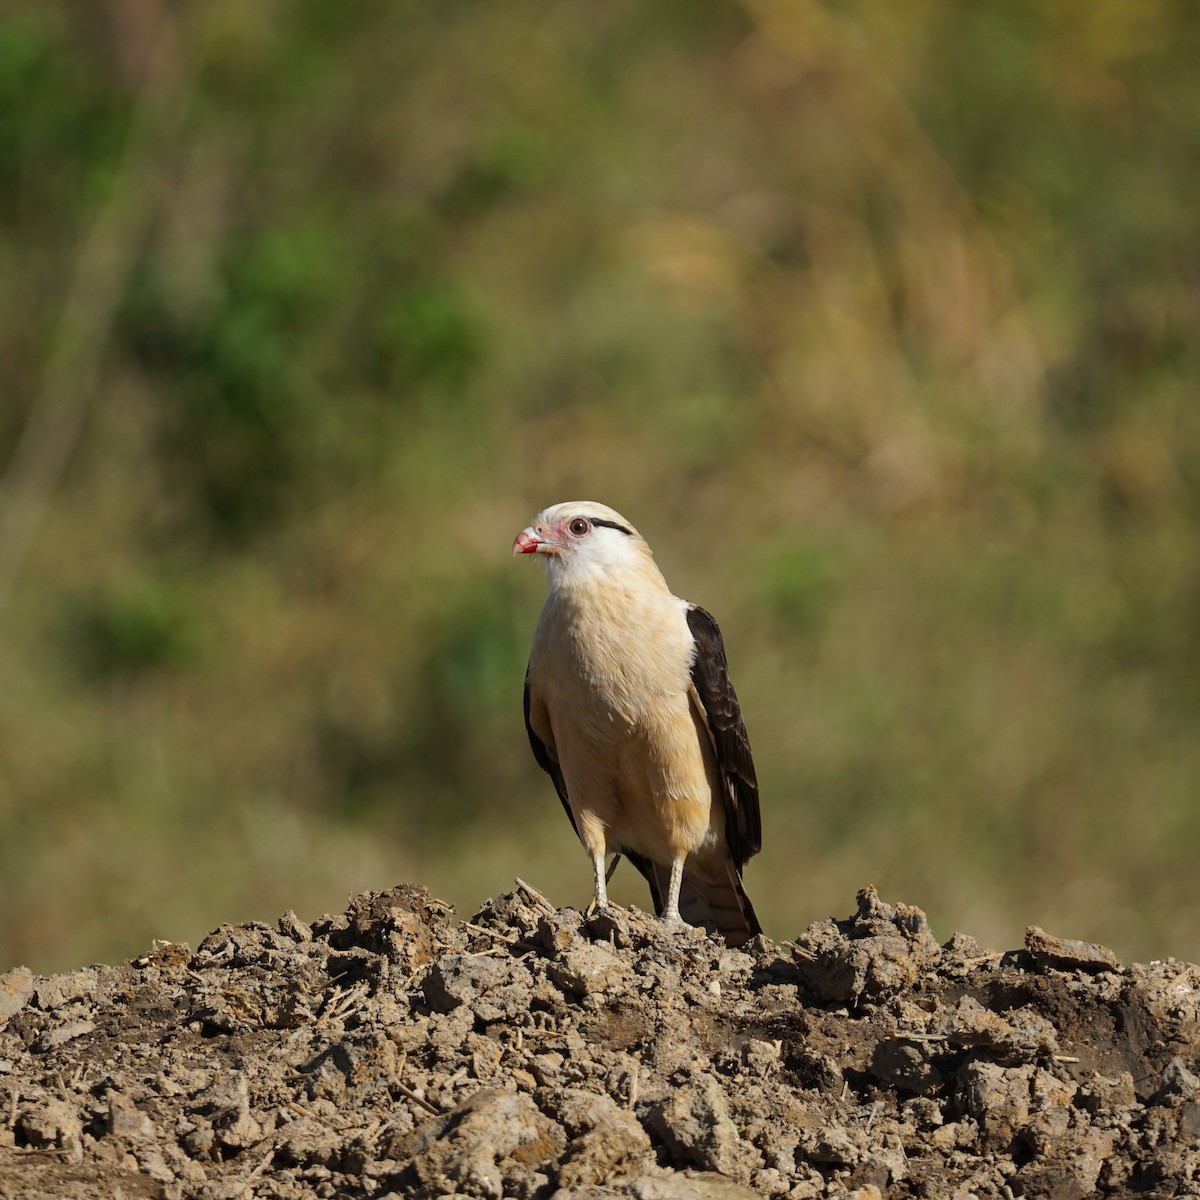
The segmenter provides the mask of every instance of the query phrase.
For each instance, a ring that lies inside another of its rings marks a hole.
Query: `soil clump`
[[[167,944],[121,966],[95,966],[47,978],[17,968],[0,975],[0,1198],[103,1198],[473,1197],[570,1200],[783,1197],[1048,1197],[1200,1195],[1200,969],[1176,960],[1124,967],[1108,949],[1029,930],[1022,950],[990,953],[962,933],[939,945],[920,910],[862,891],[853,917],[816,923],[791,944],[757,938],[738,951],[699,930],[675,933],[636,908],[588,915],[557,909],[523,883],[464,921],[416,884],[358,897],[339,915],[219,927],[196,948]]]

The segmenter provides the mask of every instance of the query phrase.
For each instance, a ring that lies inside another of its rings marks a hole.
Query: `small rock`
[[[18,966],[0,975],[0,1021],[20,1011],[30,999],[34,991],[34,976],[27,967]]]
[[[1042,1069],[1035,1069],[1030,1088],[1030,1115],[1027,1128],[1022,1133],[1023,1139],[1039,1157],[1044,1157],[1067,1132],[1071,1123],[1071,1110],[1078,1087],[1072,1082],[1064,1080]]]
[[[1025,941],[1026,947],[1039,964],[1063,968],[1093,971],[1107,970],[1120,971],[1121,962],[1110,949],[1093,943],[1053,937],[1035,925],[1026,928]]]
[[[947,941],[941,946],[945,953],[960,957],[974,957],[981,954],[981,948],[977,940],[972,936],[961,931],[955,931]]]
[[[850,1167],[856,1166],[862,1159],[867,1149],[866,1139],[858,1130],[834,1126],[819,1131],[806,1139],[805,1153],[810,1160],[816,1163]]]
[[[907,1177],[909,1165],[902,1141],[896,1133],[890,1133],[882,1137],[882,1145],[873,1146],[864,1159],[866,1166],[865,1174],[873,1175],[884,1185],[900,1182]]]
[[[611,906],[600,911],[586,921],[584,927],[589,937],[597,941],[605,942],[619,949],[628,949],[635,943],[632,934],[630,912],[626,909]]]
[[[667,1175],[646,1175],[633,1180],[629,1185],[629,1193],[637,1200],[761,1200],[760,1194],[731,1180],[720,1173],[685,1170]],[[606,1189],[595,1200],[607,1200],[613,1193]]]
[[[198,1115],[194,1120],[182,1128],[180,1132],[180,1143],[186,1152],[194,1158],[199,1157],[207,1157],[215,1144],[215,1135],[211,1122]]]
[[[1001,1015],[985,1008],[973,997],[967,996],[960,999],[958,1004],[936,1023],[936,1029],[956,1045],[985,1047],[993,1051],[993,1056],[1014,1064],[1057,1053],[1059,1046],[1057,1035],[1051,1022],[1026,1005]]]
[[[872,1055],[871,1071],[882,1083],[908,1095],[926,1095],[940,1089],[944,1083],[943,1074],[931,1060],[931,1052],[929,1044],[898,1037],[879,1042]]]
[[[311,942],[313,936],[311,927],[297,916],[293,910],[289,909],[278,918],[277,927],[280,933],[298,942]]]
[[[975,1061],[967,1064],[960,1073],[963,1090],[963,1101],[966,1111],[976,1122],[988,1142],[998,1147],[1006,1145],[1029,1120],[1031,1086],[1035,1068],[1031,1066],[1005,1067],[989,1062]]]
[[[933,1099],[918,1096],[904,1104],[903,1111],[916,1127],[922,1129],[934,1129],[944,1124],[944,1116],[941,1106]]]
[[[216,1142],[227,1150],[242,1151],[258,1143],[263,1135],[262,1127],[251,1115],[248,1110],[242,1110],[215,1123],[214,1132]]]
[[[907,904],[893,907],[882,902],[873,888],[864,888],[858,895],[859,913],[849,921],[839,922],[831,920],[815,923],[795,943],[796,968],[803,982],[821,1001],[857,1005],[865,998],[875,1000],[896,994],[913,983],[920,972],[941,955],[941,949],[930,931],[924,912]]]
[[[478,996],[501,982],[507,973],[507,964],[497,959],[486,955],[449,954],[436,961],[429,970],[423,985],[425,1000],[434,1011],[446,1013],[464,1004],[470,1004]]]
[[[730,1116],[724,1092],[715,1079],[703,1074],[679,1087],[665,1100],[653,1107],[648,1121],[658,1132],[672,1152],[700,1168],[719,1172],[747,1183],[752,1173],[763,1165],[758,1152],[741,1138]]]
[[[621,1108],[607,1095],[599,1095],[579,1089],[570,1089],[558,1104],[558,1115],[572,1137],[561,1158],[558,1176],[559,1187],[575,1188],[600,1185],[617,1176],[628,1174],[652,1158],[650,1139],[632,1112]]]
[[[603,992],[620,983],[628,972],[624,964],[611,950],[600,945],[585,943],[564,952],[559,960],[551,962],[548,967],[549,976],[563,990],[583,995]]]
[[[1192,1098],[1200,1088],[1200,1079],[1188,1069],[1181,1057],[1177,1056],[1170,1060],[1163,1072],[1161,1084],[1153,1099],[1154,1103],[1161,1103],[1168,1098],[1173,1097]]]
[[[948,1151],[973,1146],[978,1137],[979,1129],[972,1119],[944,1124],[933,1129],[928,1140],[939,1150]]]
[[[88,968],[40,980],[35,990],[36,1002],[40,1009],[49,1010],[59,1007],[69,1001],[94,993],[97,986],[97,974],[94,969]]]
[[[742,1060],[748,1072],[754,1075],[765,1076],[779,1065],[781,1055],[779,1044],[751,1038],[742,1046]]]
[[[1107,1110],[1116,1110],[1128,1108],[1137,1102],[1137,1096],[1132,1075],[1126,1070],[1114,1076],[1091,1075],[1082,1082],[1079,1090],[1077,1103],[1086,1111],[1094,1114]]]
[[[1200,1139],[1200,1101],[1193,1100],[1186,1103],[1180,1108],[1178,1116],[1178,1129],[1180,1137],[1194,1142]]]
[[[168,1164],[162,1151],[152,1146],[139,1146],[135,1153],[139,1168],[143,1173],[161,1184],[169,1185],[175,1181],[176,1173]]]
[[[310,1076],[309,1095],[334,1099],[351,1087],[366,1085],[381,1078],[390,1078],[397,1071],[398,1055],[395,1045],[381,1030],[370,1029],[356,1032],[303,1065],[299,1070]]]
[[[108,1131],[111,1136],[130,1141],[153,1137],[156,1133],[154,1124],[146,1114],[139,1110],[132,1100],[118,1092],[110,1092],[108,1098]]]
[[[20,1110],[15,1121],[15,1128],[32,1147],[39,1148],[55,1147],[68,1149],[79,1144],[82,1128],[80,1120],[74,1107],[59,1099],[49,1099],[40,1103]]]
[[[45,1052],[91,1032],[95,1029],[95,1022],[88,1020],[76,1020],[45,1030],[37,1039],[34,1044],[34,1049],[39,1052]]]
[[[525,1176],[562,1152],[566,1140],[561,1128],[542,1114],[528,1095],[485,1088],[477,1091],[442,1117],[433,1119],[406,1138],[399,1139],[387,1149],[392,1157],[409,1160],[404,1179],[415,1183],[423,1194],[438,1195],[462,1193],[498,1199],[505,1195],[505,1180],[518,1174]],[[409,1182],[398,1190],[408,1195]]]
[[[435,957],[431,926],[449,911],[448,906],[437,900],[421,885],[401,884],[386,891],[367,893],[352,900],[346,911],[346,931],[331,935],[331,942],[343,948],[352,944],[380,955],[409,975],[425,967]]]
[[[554,955],[580,943],[582,939],[580,933],[581,915],[571,909],[541,916],[538,923],[538,938],[544,948]]]

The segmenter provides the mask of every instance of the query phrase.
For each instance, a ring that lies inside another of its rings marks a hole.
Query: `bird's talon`
[[[661,919],[663,924],[670,932],[680,934],[690,932],[694,927],[683,920],[679,914],[664,914]]]

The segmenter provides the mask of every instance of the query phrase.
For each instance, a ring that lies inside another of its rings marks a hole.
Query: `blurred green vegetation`
[[[521,874],[562,904],[586,902],[591,873],[526,745],[519,702],[525,655],[542,596],[541,571],[508,557],[512,535],[545,503],[589,496],[621,509],[647,535],[672,586],[720,619],[759,763],[766,845],[746,879],[771,935],[850,908],[859,885],[925,907],[941,935],[960,927],[998,946],[1017,945],[1026,922],[1108,943],[1127,956],[1200,956],[1194,915],[1200,822],[1200,173],[1200,15],[1184,1],[935,4],[849,0],[579,5],[207,0],[6,1],[0,12],[0,784],[0,961],[48,970],[142,951],[151,937],[193,940],[220,921],[334,909],[355,890],[418,879],[466,912]],[[616,898],[648,904],[632,872],[619,872]]]

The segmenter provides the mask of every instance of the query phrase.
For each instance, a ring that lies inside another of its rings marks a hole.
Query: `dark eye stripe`
[[[588,518],[593,526],[611,528],[619,531],[628,536],[632,536],[632,530],[624,526],[617,522],[596,517],[590,517]]]

